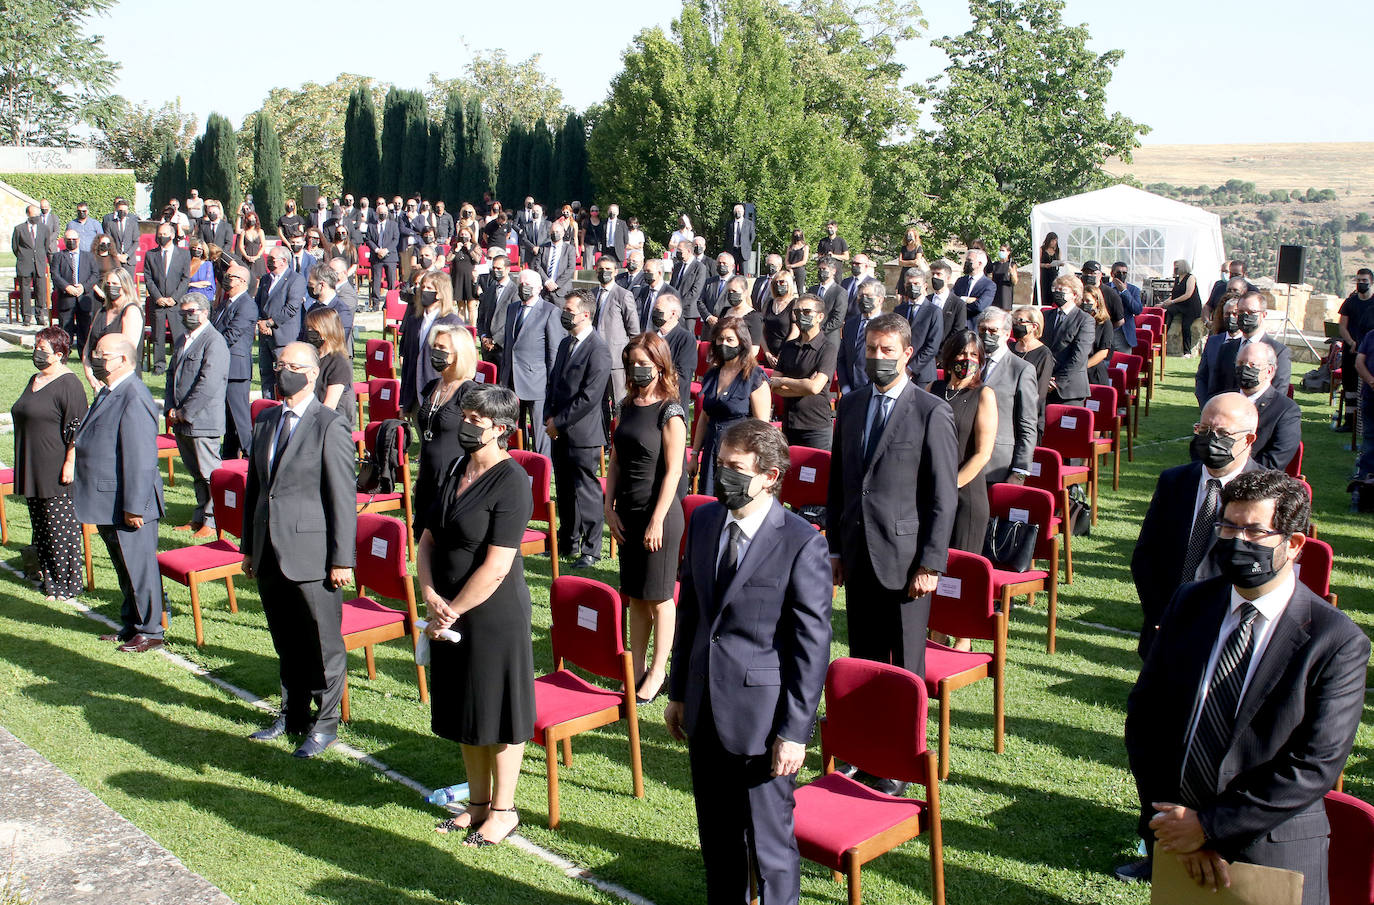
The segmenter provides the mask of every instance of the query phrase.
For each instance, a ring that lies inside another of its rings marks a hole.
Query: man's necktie
[[[550,278],[556,278],[560,250],[558,245],[554,245],[551,250],[549,270]]]
[[[1185,557],[1181,579],[1185,582],[1193,581],[1207,551],[1214,531],[1214,523],[1218,514],[1221,490],[1220,479],[1208,478],[1203,501],[1195,517]]]
[[[520,305],[513,331],[513,339],[518,339],[525,319],[528,312],[532,306]]]
[[[1250,602],[1242,604],[1241,622],[1227,639],[1220,653],[1201,711],[1191,745],[1186,753],[1181,782],[1182,802],[1196,808],[1208,805],[1215,797],[1219,769],[1230,744],[1241,694],[1253,654],[1253,625],[1260,613]]]
[[[849,294],[849,300],[851,304],[854,303],[860,283],[860,279],[857,277],[853,277],[851,283]]]
[[[607,241],[607,245],[612,248],[614,247],[614,236],[615,220],[608,221]]]
[[[276,441],[274,446],[270,477],[274,477],[291,437],[291,423],[296,414],[292,410],[284,408]]]
[[[728,534],[726,548],[717,567],[715,587],[715,598],[718,604],[728,589],[737,572],[739,563],[738,556],[738,545],[742,532],[738,522],[731,522],[728,527]]]
[[[874,413],[869,425],[867,442],[865,446],[864,457],[865,468],[869,465],[877,448],[885,429],[890,401],[890,396],[877,396],[878,403],[875,407]]]

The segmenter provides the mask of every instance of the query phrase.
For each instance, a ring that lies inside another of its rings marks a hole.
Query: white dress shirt
[[[769,505],[761,507],[756,511],[741,519],[735,516],[734,512],[729,512],[721,532],[716,562],[717,572],[725,554],[729,540],[729,527],[732,523],[740,525],[739,538],[736,542],[736,565],[742,563],[750,545],[773,506],[778,505],[775,498],[770,498]]]

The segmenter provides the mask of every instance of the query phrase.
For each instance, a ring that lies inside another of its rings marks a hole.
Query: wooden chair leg
[[[226,584],[229,607],[231,614],[237,614],[238,608],[235,589],[232,575],[226,577]]]
[[[428,702],[428,698],[427,679],[423,665],[416,664],[417,678],[417,684],[419,691],[419,699],[422,704]]]
[[[557,740],[552,738],[547,728],[545,732],[546,742],[547,786],[549,825],[550,829],[557,828],[559,821],[558,765],[556,752]]]
[[[86,577],[86,590],[90,592],[95,590],[93,563],[91,549],[92,537],[95,533],[93,526],[83,523],[82,528],[83,552]]]
[[[1072,538],[1072,521],[1070,515],[1070,500],[1068,488],[1061,488],[1061,513],[1066,555],[1066,583],[1073,584]]]
[[[189,586],[195,637],[195,643],[198,648],[204,646],[204,639],[198,582],[193,574],[189,580]]]
[[[641,751],[637,713],[632,713],[627,722],[631,761],[633,794],[637,798],[644,798],[643,776],[641,758]]]
[[[174,456],[169,456],[167,459],[168,483],[168,487],[175,487]]]
[[[947,682],[941,681],[939,687],[939,775],[942,780],[948,778],[949,768],[950,694]]]
[[[835,883],[844,883],[846,878],[845,874],[837,870],[832,870],[832,878]]]
[[[0,495],[0,545],[8,545],[8,528],[7,515],[4,498]]]
[[[350,705],[350,695],[346,676],[345,674],[341,707],[341,721],[345,723],[349,722],[351,718]]]
[[[849,905],[861,905],[861,866],[850,852],[850,862],[848,874],[848,899]]]
[[[1053,655],[1056,651],[1057,607],[1057,588],[1058,584],[1056,572],[1051,571],[1049,575],[1049,600],[1047,614],[1048,619],[1047,632],[1047,652]]]
[[[1001,755],[1004,751],[1005,725],[1005,706],[1003,677],[1000,670],[993,674],[994,696],[994,752]],[[942,774],[941,779],[948,778]]]
[[[572,767],[572,758],[571,737],[566,737],[561,740],[562,758],[563,767]]]
[[[374,651],[372,645],[366,645],[364,648],[366,668],[369,681],[375,681],[376,677]]]

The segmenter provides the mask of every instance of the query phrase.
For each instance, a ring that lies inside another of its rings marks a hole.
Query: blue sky
[[[116,90],[134,101],[156,105],[176,97],[203,122],[211,111],[223,113],[236,124],[275,87],[329,81],[341,71],[357,72],[409,87],[422,87],[429,72],[458,77],[470,52],[502,48],[515,61],[539,51],[543,70],[555,79],[569,104],[581,108],[603,99],[625,48],[640,28],[668,24],[680,8],[680,0],[641,0],[624,6],[526,0],[519,4],[377,2],[373,0],[337,0],[321,3],[195,6],[180,0],[122,0],[109,16],[94,20],[89,31],[104,35],[108,56],[123,63]],[[1126,52],[1107,93],[1110,107],[1153,127],[1146,144],[1374,140],[1374,124],[1354,61],[1370,59],[1367,41],[1341,27],[1357,26],[1349,0],[1310,0],[1298,7],[1269,0],[1137,0],[1130,2],[1067,0],[1065,21],[1088,24],[1094,49],[1123,48]],[[911,81],[939,74],[947,60],[926,39],[965,31],[969,22],[966,0],[924,0],[930,31],[901,51]]]

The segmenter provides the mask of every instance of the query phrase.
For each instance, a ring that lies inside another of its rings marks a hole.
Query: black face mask
[[[1244,390],[1249,391],[1256,389],[1260,385],[1261,379],[1261,370],[1258,366],[1251,364],[1241,364],[1237,366],[1237,381],[1240,388]]]
[[[279,397],[284,399],[296,396],[307,387],[309,380],[306,374],[283,367],[283,368],[276,376]]]
[[[597,278],[599,283],[604,286],[612,283],[614,279],[614,272],[602,269],[604,270],[598,270]]]
[[[114,284],[106,287],[105,292],[106,298],[112,300],[116,300],[120,298],[122,294],[122,284]]]
[[[661,330],[667,322],[668,318],[666,312],[656,308],[651,314],[651,322],[655,328]]]
[[[718,467],[715,472],[715,497],[729,510],[738,511],[750,503],[756,497],[748,491],[753,481],[753,475],[746,475],[733,469]]]
[[[318,349],[323,346],[324,340],[318,330],[307,328],[304,334],[306,342]]]
[[[157,244],[161,247],[168,247],[173,241],[172,237],[164,235],[159,235],[156,239]]]
[[[734,290],[727,292],[727,300],[732,307],[740,304],[743,300],[744,296],[742,292]]]
[[[1211,557],[1220,575],[1233,585],[1240,588],[1253,589],[1271,581],[1287,564],[1287,543],[1282,543],[1272,548],[1256,542],[1247,541],[1242,537],[1217,539],[1211,551]]]
[[[426,270],[432,268],[435,259],[422,257],[419,260],[421,267]]]
[[[434,290],[426,290],[421,292],[420,297],[422,305],[427,308],[438,303],[438,293]]]
[[[1228,333],[1233,333],[1238,332],[1239,326],[1238,317],[1235,315],[1230,315],[1226,317],[1226,329]]]
[[[945,287],[946,283],[945,279],[941,277],[933,276],[931,278],[931,285],[933,292],[938,293]]]
[[[1024,339],[1029,334],[1029,324],[1025,322],[1017,322],[1012,325],[1012,337],[1018,340]]]
[[[767,266],[767,272],[770,276],[775,274],[779,272],[779,266],[775,263],[769,263]]]
[[[188,331],[192,331],[199,327],[202,320],[202,316],[200,310],[193,310],[191,311],[184,311],[180,312],[180,318],[183,325]]]
[[[46,369],[52,361],[54,356],[50,353],[37,349],[35,349],[32,355],[33,366],[40,371]]]
[[[1371,288],[1371,283],[1367,281],[1356,281],[1356,291],[1362,294],[1367,294]]]
[[[1054,290],[1051,295],[1052,304],[1057,308],[1061,307],[1067,303],[1067,297],[1062,290]]]
[[[1251,312],[1241,312],[1238,316],[1238,326],[1243,334],[1250,335],[1256,332],[1259,328],[1262,322],[1262,317],[1259,313]]]
[[[450,356],[448,352],[444,350],[434,349],[430,351],[430,362],[433,369],[437,372],[442,372],[446,370],[450,362]]]
[[[816,320],[815,313],[808,311],[803,312],[798,312],[796,316],[796,322],[799,329],[803,332],[808,332],[815,326]]]
[[[1079,307],[1085,312],[1090,315],[1095,314],[1096,308],[1095,304],[1088,302],[1086,302]]]
[[[917,299],[922,295],[921,288],[921,284],[917,282],[907,282],[905,285],[905,294],[908,299]]]
[[[740,354],[742,347],[739,345],[728,345],[721,343],[717,343],[715,347],[718,358],[726,362],[734,360]]]
[[[103,383],[108,378],[112,368],[111,363],[107,360],[92,357],[90,364],[91,371],[96,380]]]
[[[77,249],[79,245],[79,240],[75,239],[65,239],[64,244],[66,250],[73,251]]]
[[[684,261],[684,257],[683,253],[679,251],[673,254],[673,260],[678,263],[682,263]]]
[[[983,349],[986,355],[991,355],[995,353],[998,348],[1002,343],[999,335],[991,333],[982,333],[980,338]]]
[[[560,316],[560,323],[565,330],[570,332],[575,328],[576,322],[576,315],[573,311],[563,310]]]
[[[1234,462],[1236,455],[1234,448],[1237,441],[1236,437],[1225,437],[1209,429],[1203,433],[1194,435],[1190,442],[1190,452],[1193,459],[1200,460],[1206,466],[1214,470],[1218,470],[1228,467]]]
[[[858,277],[862,275],[863,270],[862,265],[855,265],[851,266],[851,273],[854,277]]]
[[[654,369],[652,365],[644,364],[634,364],[630,366],[628,378],[629,382],[633,385],[641,388],[647,387],[655,380]]]
[[[899,368],[899,363],[897,359],[867,357],[865,361],[865,372],[871,381],[880,387],[890,386],[897,379]]]
[[[730,266],[723,264],[718,264],[717,270],[719,275],[723,277],[728,275],[730,272]]]
[[[534,287],[523,282],[518,288],[518,296],[523,301],[527,301],[534,296]]]
[[[867,296],[860,296],[860,307],[864,315],[869,315],[877,308],[877,301]]]
[[[465,420],[460,426],[458,436],[460,446],[467,454],[471,454],[486,446],[486,441],[482,438],[486,428]]]
[[[638,272],[640,269],[640,263],[636,260],[631,260],[626,263],[626,270],[632,274]]]

